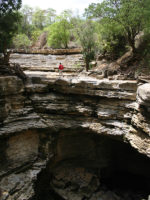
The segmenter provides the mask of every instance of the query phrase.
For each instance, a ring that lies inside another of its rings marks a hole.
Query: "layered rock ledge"
[[[59,79],[55,77],[49,76],[44,72],[37,73],[33,72],[26,72],[28,79],[25,85],[20,79],[15,76],[10,76],[0,77],[0,164],[0,187],[2,194],[2,199],[12,200],[57,199],[81,200],[86,199],[93,200],[97,200],[101,197],[104,200],[111,198],[112,200],[131,199],[131,193],[127,199],[125,191],[121,197],[114,192],[113,189],[106,192],[104,188],[101,190],[101,181],[107,182],[108,175],[125,172],[133,174],[138,177],[144,177],[142,183],[147,190],[150,189],[149,185],[150,175],[149,169],[150,165],[150,119],[149,110],[150,100],[149,96],[150,90],[150,84],[139,86],[137,93],[137,85],[136,81],[111,80],[106,79],[100,80],[84,76],[71,78],[68,77]],[[139,200],[149,195],[145,191],[145,196],[134,196]]]
[[[34,48],[36,49],[32,48],[34,49],[26,49],[28,50],[22,49],[16,49],[12,50],[13,53],[32,54],[39,54],[50,55],[48,54],[53,55],[65,55],[65,54],[69,55],[74,54],[78,54],[79,52],[79,55],[82,51],[82,49],[81,48],[77,48],[63,49],[38,49]]]

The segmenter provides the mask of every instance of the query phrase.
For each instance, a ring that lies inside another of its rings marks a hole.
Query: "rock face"
[[[28,79],[24,85],[22,80],[14,76],[0,77],[0,170],[0,187],[2,194],[1,200],[39,200],[56,199],[81,200],[85,199],[90,200],[128,200],[133,199],[140,200],[148,197],[150,189],[150,174],[149,170],[150,164],[150,117],[149,113],[150,97],[150,84],[141,85],[137,91],[137,85],[136,81],[107,80],[107,79],[100,80],[88,77],[64,78],[58,79],[43,72],[37,73],[33,71],[31,72],[26,72]]]
[[[63,49],[40,49],[35,48],[27,50],[21,49],[15,49],[11,52],[16,53],[31,54],[39,54],[50,55],[48,54],[55,55],[68,55],[75,54],[79,54],[83,51],[82,50],[81,48],[77,48]]]
[[[38,38],[38,39],[35,43],[32,48],[36,48],[40,49],[44,47],[46,45],[47,41],[47,37],[48,33],[47,32],[43,32]]]
[[[150,84],[148,83],[143,85],[142,85],[138,88],[137,95],[137,99],[139,104],[145,106],[149,111],[150,103]]]

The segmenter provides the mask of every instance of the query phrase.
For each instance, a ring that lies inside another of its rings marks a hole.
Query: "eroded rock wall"
[[[144,96],[149,93],[149,84],[147,88],[147,93],[142,92],[145,86],[140,86],[137,93],[137,85],[136,81],[100,80],[88,77],[55,79],[49,77],[44,74],[37,74],[33,72],[29,76],[25,86],[20,79],[14,76],[4,77],[0,77],[0,145],[0,180],[0,185],[3,195],[2,199],[29,200],[35,196],[35,183],[39,175],[44,168],[55,176],[51,184],[54,190],[65,199],[66,194],[57,185],[62,184],[62,188],[69,182],[65,174],[69,174],[72,169],[76,174],[80,173],[79,178],[86,182],[83,186],[89,187],[91,181],[95,180],[95,184],[91,192],[87,192],[86,196],[81,184],[77,191],[81,191],[78,200],[83,198],[92,199],[92,193],[98,189],[100,184],[100,179],[94,173],[104,168],[108,168],[109,164],[114,169],[114,163],[117,163],[126,169],[128,167],[128,171],[136,171],[136,167],[143,158],[135,159],[135,167],[132,161],[126,167],[126,162],[120,158],[126,156],[125,152],[130,148],[145,157],[144,164],[137,169],[137,174],[150,176],[148,171],[149,167],[150,146],[149,129],[150,125],[149,110],[149,97],[145,98]],[[75,199],[78,197],[73,197],[72,189],[69,189],[67,199]],[[60,177],[65,177],[63,183],[60,182]],[[129,147],[120,149],[127,143]],[[129,160],[133,160],[135,153],[129,158]],[[94,172],[85,171],[92,168]],[[112,161],[116,155],[115,161],[112,166]],[[76,183],[79,179],[74,177]],[[117,153],[121,150],[122,154]],[[127,155],[124,159],[128,159]],[[61,166],[61,170],[57,170]]]

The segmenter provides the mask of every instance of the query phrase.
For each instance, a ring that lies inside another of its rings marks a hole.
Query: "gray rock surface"
[[[150,84],[149,83],[145,83],[147,84],[144,84],[138,87],[137,94],[137,100],[140,105],[143,105],[150,108]]]
[[[85,165],[91,168],[103,167],[112,162],[111,157],[111,152],[115,145],[110,140],[108,143],[109,148],[103,149],[107,144],[107,140],[101,138],[106,137],[122,142],[126,141],[134,150],[150,158],[150,120],[144,110],[141,111],[140,104],[149,107],[150,103],[150,85],[146,84],[139,87],[136,95],[137,85],[136,81],[114,80],[105,79],[101,80],[85,76],[58,78],[57,73],[51,73],[32,71],[26,71],[28,79],[25,85],[16,76],[0,77],[0,170],[0,187],[2,191],[2,199],[13,200],[29,200],[35,195],[34,184],[42,170],[46,167],[49,162],[53,164],[47,167],[54,172],[54,178],[50,185],[55,191],[66,199],[73,200],[86,198],[90,200],[96,200],[100,199],[105,200],[109,199],[116,200],[120,199],[116,194],[111,191],[96,193],[92,195],[100,186],[100,181],[94,173],[85,170]],[[74,160],[76,166],[78,162],[83,166],[74,168],[70,168],[66,171],[56,171],[52,169],[58,164],[70,159]],[[89,185],[93,178],[95,181],[95,185]],[[73,180],[70,186],[63,190],[70,181]],[[79,175],[79,177],[71,175],[74,173]],[[118,152],[115,148],[114,152]],[[76,158],[80,158],[79,162]]]

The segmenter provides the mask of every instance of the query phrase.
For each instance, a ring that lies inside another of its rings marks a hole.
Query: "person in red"
[[[63,71],[64,67],[60,62],[59,67],[59,75],[62,76],[63,75]]]

